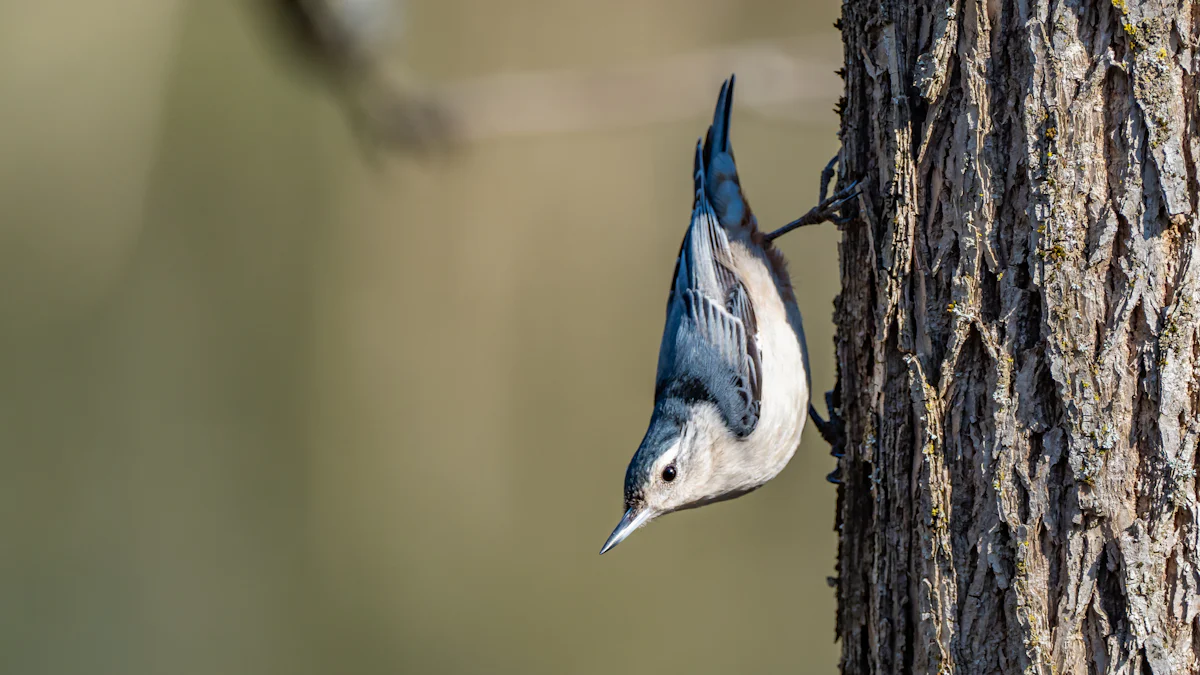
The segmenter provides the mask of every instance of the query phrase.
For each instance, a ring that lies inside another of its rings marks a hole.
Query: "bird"
[[[820,203],[804,216],[770,233],[760,231],[741,186],[729,136],[735,75],[721,85],[712,122],[705,137],[697,142],[694,158],[694,197],[691,219],[680,248],[668,295],[665,325],[659,349],[653,410],[647,431],[626,469],[624,484],[624,514],[599,553],[604,554],[651,521],[666,514],[731,499],[753,492],[779,474],[794,455],[810,412],[810,370],[802,320],[785,259],[772,242],[781,235],[803,225],[829,221],[845,222],[836,212],[856,194],[854,184],[825,200],[828,176],[823,177]]]

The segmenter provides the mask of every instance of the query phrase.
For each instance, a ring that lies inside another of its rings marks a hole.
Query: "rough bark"
[[[1195,461],[1200,424],[1200,273],[1197,166],[1200,150],[1197,86],[1200,5],[1193,0],[848,0],[843,7],[846,88],[842,111],[842,181],[861,179],[865,190],[840,246],[843,291],[835,304],[840,397],[848,444],[840,464],[838,621],[843,673],[1200,673],[1200,558]]]

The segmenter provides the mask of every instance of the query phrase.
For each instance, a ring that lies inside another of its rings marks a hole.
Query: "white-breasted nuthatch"
[[[823,177],[822,203],[800,219],[768,234],[760,231],[742,191],[729,139],[734,80],[732,76],[721,88],[712,125],[695,151],[695,195],[691,222],[681,246],[669,295],[655,385],[655,404],[647,433],[627,468],[624,487],[625,514],[601,549],[601,555],[658,516],[737,497],[760,487],[780,473],[796,451],[810,408],[810,376],[802,321],[784,258],[771,241],[800,225],[832,220],[837,209],[855,194],[853,185],[828,200],[823,199],[828,177]]]

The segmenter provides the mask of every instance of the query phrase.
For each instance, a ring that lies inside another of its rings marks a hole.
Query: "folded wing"
[[[682,245],[668,301],[667,320],[660,352],[655,397],[676,397],[691,401],[707,401],[716,406],[737,436],[748,436],[757,424],[761,402],[761,360],[756,339],[757,327],[752,301],[735,269],[727,233],[720,223],[707,194],[708,179],[704,148],[698,144],[695,163],[696,194],[691,223]]]

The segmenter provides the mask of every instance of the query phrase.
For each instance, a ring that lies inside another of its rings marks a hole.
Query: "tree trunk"
[[[1200,269],[1198,211],[1200,5],[1194,0],[846,0],[842,22],[846,62],[841,134],[843,179],[861,179],[864,191],[841,244],[842,293],[835,304],[838,388],[848,443],[840,463],[838,624],[844,673],[1200,673],[1200,556],[1195,463],[1200,424]]]

